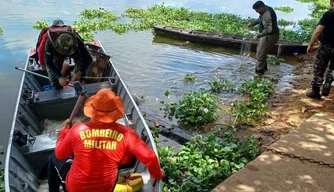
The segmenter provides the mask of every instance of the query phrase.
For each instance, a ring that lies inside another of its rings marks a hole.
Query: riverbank
[[[245,167],[234,174],[212,190],[212,192],[249,192],[272,191],[284,191],[305,192],[309,191],[324,192],[328,192],[333,191],[333,184],[330,179],[334,177],[333,169],[334,165],[333,155],[334,149],[333,143],[334,137],[333,138],[334,131],[333,126],[334,122],[333,113],[317,113],[305,121],[296,129],[292,131],[287,135],[280,138],[277,142],[272,145],[263,153],[254,160],[247,164]]]
[[[247,136],[253,134],[255,134],[256,139],[261,142],[261,149],[263,150],[276,141],[282,136],[297,128],[301,123],[312,116],[317,113],[323,113],[327,112],[332,113],[334,112],[334,96],[333,92],[327,97],[322,97],[322,100],[314,100],[306,97],[306,93],[311,90],[311,82],[313,78],[313,62],[315,55],[309,55],[305,54],[298,57],[300,59],[300,63],[295,68],[291,79],[289,80],[285,90],[276,90],[270,100],[270,108],[268,116],[264,118],[254,127],[243,131],[239,131],[236,135],[243,136]],[[268,74],[275,72],[271,71]]]

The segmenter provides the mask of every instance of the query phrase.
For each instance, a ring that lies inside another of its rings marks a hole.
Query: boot
[[[326,78],[326,80],[323,86],[322,91],[322,96],[328,96],[330,92],[331,86],[333,80],[330,76],[329,78]]]
[[[317,87],[313,85],[312,88],[312,92],[307,93],[306,96],[314,99],[321,99],[320,91],[320,87]]]

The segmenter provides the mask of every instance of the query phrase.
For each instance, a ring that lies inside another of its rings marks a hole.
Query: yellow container
[[[131,175],[127,177],[125,181],[120,180],[116,185],[114,191],[115,192],[136,192],[140,190],[141,190],[144,185],[143,179],[141,175],[138,173],[132,173]]]

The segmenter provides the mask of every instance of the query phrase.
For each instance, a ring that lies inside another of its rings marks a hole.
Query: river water
[[[207,82],[216,77],[224,78],[236,83],[246,79],[253,78],[255,64],[252,59],[248,64],[242,64],[238,55],[239,50],[229,50],[221,48],[200,45],[180,46],[182,42],[162,37],[155,37],[151,30],[139,32],[130,32],[123,35],[117,35],[110,31],[105,31],[96,33],[96,39],[100,40],[112,59],[118,70],[133,93],[141,98],[141,105],[155,111],[159,111],[160,104],[156,101],[163,99],[165,90],[170,90],[172,94],[171,100],[176,100],[185,93],[191,90],[197,90],[202,87],[207,89]],[[22,73],[14,69],[15,65],[23,68],[29,49],[35,46],[36,40],[39,32],[31,27],[38,20],[47,20],[50,24],[54,18],[62,18],[68,25],[75,20],[83,9],[102,7],[116,13],[121,13],[128,8],[143,8],[164,2],[166,5],[189,8],[193,10],[217,13],[224,12],[238,14],[244,17],[259,17],[251,7],[255,0],[222,0],[168,0],[164,1],[146,0],[120,0],[116,1],[104,0],[91,1],[87,0],[0,0],[0,25],[4,32],[0,39],[0,87],[1,109],[0,113],[1,131],[1,140],[6,141],[13,116],[14,109]],[[271,6],[290,6],[294,8],[294,12],[288,14],[277,12],[279,18],[296,21],[308,17],[309,12],[308,5],[292,0],[271,0],[264,2]],[[291,73],[293,67],[289,65],[280,65],[270,69],[280,74],[286,74]],[[197,81],[191,84],[183,83],[183,76],[187,73],[195,73]]]

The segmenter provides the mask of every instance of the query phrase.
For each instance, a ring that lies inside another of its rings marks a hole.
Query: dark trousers
[[[267,35],[263,37],[260,38],[259,43],[257,47],[256,57],[257,61],[256,67],[256,71],[261,72],[263,72],[267,70],[267,56],[268,54],[278,41],[279,39],[279,34],[274,34],[270,35]]]
[[[327,80],[328,78],[333,79],[334,61],[334,47],[327,46],[325,45],[326,46],[321,46],[317,53],[314,63],[314,77],[312,83],[313,86],[317,87],[321,87],[322,84],[324,79],[324,75],[327,68],[328,66],[327,74],[325,75]],[[330,61],[330,65],[329,63]]]
[[[61,185],[64,191],[65,192],[67,192],[65,183],[66,179],[66,177],[70,169],[73,160],[70,156],[68,159],[64,160],[58,160],[55,155],[55,153],[54,152],[51,156],[49,163],[48,170],[48,180],[49,192],[59,192],[60,186]]]

